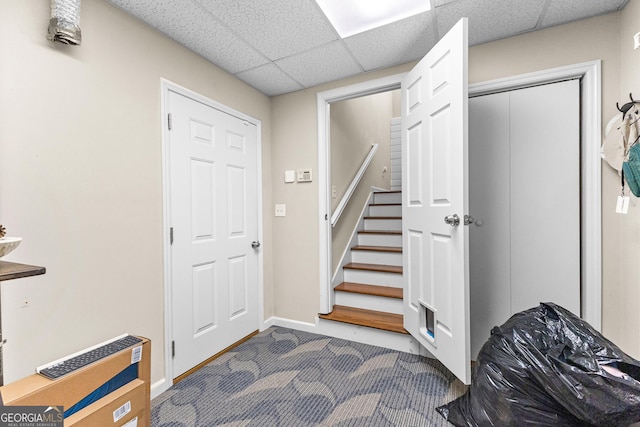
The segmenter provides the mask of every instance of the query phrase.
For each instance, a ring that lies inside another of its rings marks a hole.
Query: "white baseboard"
[[[171,387],[172,383],[166,380],[166,378],[162,378],[161,380],[157,381],[150,386],[150,395],[152,400],[167,390]]]
[[[311,333],[320,333],[318,330],[318,322],[316,317],[316,323],[305,322],[272,316],[268,319],[264,321],[261,331],[267,329],[272,326],[284,327]]]

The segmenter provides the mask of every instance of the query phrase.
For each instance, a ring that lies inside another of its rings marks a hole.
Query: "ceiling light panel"
[[[344,38],[406,18],[430,10],[430,1],[424,0],[316,0],[319,6],[342,38]]]

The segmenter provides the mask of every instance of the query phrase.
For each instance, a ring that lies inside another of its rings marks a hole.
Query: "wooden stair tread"
[[[352,246],[351,250],[370,251],[379,252],[383,252],[402,253],[402,247],[388,246],[375,246],[361,245],[357,245],[353,247]]]
[[[379,220],[400,220],[403,218],[400,216],[364,216],[365,221],[366,220],[368,219]]]
[[[344,269],[373,271],[393,273],[402,274],[403,270],[402,266],[388,265],[377,264],[359,263],[351,263],[344,265]]]
[[[343,306],[335,305],[332,312],[328,314],[320,314],[319,318],[330,320],[389,331],[404,334],[408,334],[403,325],[403,316],[399,314],[390,313]]]
[[[403,231],[399,230],[360,230],[362,231],[358,231],[358,233],[363,234],[376,234],[395,235],[401,235]]]
[[[403,288],[398,288],[386,286],[365,284],[349,282],[344,282],[334,288],[335,291],[340,291],[368,295],[392,298],[403,299]]]

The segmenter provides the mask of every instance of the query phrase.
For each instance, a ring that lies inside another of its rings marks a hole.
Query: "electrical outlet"
[[[278,217],[285,217],[286,215],[286,205],[284,204],[276,204],[275,207],[275,216]]]
[[[333,199],[337,198],[337,190],[336,186],[332,186],[331,189],[332,193],[332,197]]]

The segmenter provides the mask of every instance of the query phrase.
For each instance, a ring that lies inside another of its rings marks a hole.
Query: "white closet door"
[[[488,337],[491,326],[502,323],[511,316],[510,258],[510,228],[509,221],[511,212],[509,196],[510,192],[509,171],[510,154],[509,143],[509,92],[495,94],[469,99],[469,189],[470,213],[479,222],[469,227],[470,260],[471,332],[471,353],[473,360]]]
[[[572,80],[559,83],[534,87],[511,92],[511,162],[511,285],[511,308],[514,313],[548,301],[556,303],[580,316],[580,160],[579,131],[580,127],[579,80]]]
[[[477,222],[469,229],[470,258],[471,332],[471,356],[473,360],[489,335],[492,327],[503,323],[514,313],[537,306],[541,302],[554,302],[580,316],[580,188],[579,81],[572,80],[563,82],[472,98],[469,102],[469,166],[470,212]]]

